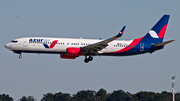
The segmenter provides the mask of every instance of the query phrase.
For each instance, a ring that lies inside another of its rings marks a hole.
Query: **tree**
[[[1,94],[0,97],[0,101],[13,101],[13,98],[11,97],[7,94],[8,95],[4,94]]]
[[[175,95],[175,101],[180,101],[180,92],[177,92]]]
[[[43,94],[43,99],[42,97],[41,101],[54,101],[54,97],[53,99],[54,95],[55,94],[49,93],[45,94]]]
[[[38,101],[32,96],[25,97],[27,96],[22,96],[22,98],[18,101]]]
[[[54,101],[70,101],[71,97],[70,94],[59,92],[60,93],[56,93],[54,96]]]
[[[59,92],[60,93],[51,94],[53,93],[42,94],[45,96],[40,100],[43,101],[70,101],[71,97],[70,94]]]
[[[106,89],[105,91],[102,87],[96,94],[96,97],[97,101],[105,101],[107,97],[107,94]]]
[[[162,93],[160,95],[160,101],[168,101],[172,100],[172,93],[164,91],[162,91]]]
[[[77,92],[77,94],[74,94],[72,100],[75,101],[95,101],[95,98],[96,92],[91,90],[85,90],[87,91],[82,90],[82,91]]]
[[[113,92],[107,99],[107,101],[135,101],[133,97],[132,98],[131,94],[127,94],[123,91],[121,90],[117,90],[119,91],[113,91]]]

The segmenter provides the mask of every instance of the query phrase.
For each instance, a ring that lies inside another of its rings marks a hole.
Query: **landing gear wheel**
[[[89,61],[88,57],[87,59],[86,57],[84,60],[85,63],[88,63]]]
[[[21,57],[23,56],[19,55],[19,59],[23,58]]]
[[[93,59],[92,55],[91,57],[90,55],[88,59],[90,60],[88,61],[90,61],[94,60]]]

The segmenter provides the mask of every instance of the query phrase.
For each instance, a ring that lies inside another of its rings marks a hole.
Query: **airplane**
[[[152,53],[158,50],[163,49],[165,45],[171,42],[175,41],[176,40],[172,40],[163,42],[163,39],[165,34],[169,19],[170,15],[164,15],[152,28],[145,36],[131,40],[126,41],[124,40],[115,40],[118,38],[122,36],[124,32],[126,26],[124,26],[120,32],[116,35],[110,38],[105,40],[99,39],[85,39],[79,38],[81,39],[69,38],[59,38],[39,37],[29,37],[19,38],[11,41],[11,42],[4,45],[6,49],[7,48],[15,53],[20,54],[19,59],[23,58],[22,57],[21,53],[37,53],[56,54],[60,54],[60,58],[65,59],[75,59],[80,56],[85,56],[84,62],[87,63],[90,61],[92,61],[94,56],[126,56],[137,55],[147,53]]]

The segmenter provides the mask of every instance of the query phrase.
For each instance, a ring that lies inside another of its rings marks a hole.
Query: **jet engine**
[[[81,56],[82,54],[82,50],[83,49],[74,47],[71,47],[67,48],[66,52],[67,50],[67,55],[70,56]]]

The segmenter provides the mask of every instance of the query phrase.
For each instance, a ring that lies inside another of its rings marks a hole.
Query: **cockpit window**
[[[19,41],[12,40],[11,42],[16,43]]]

